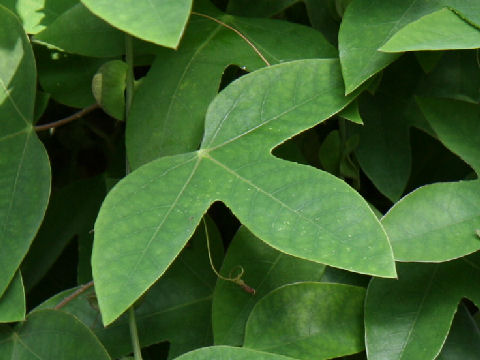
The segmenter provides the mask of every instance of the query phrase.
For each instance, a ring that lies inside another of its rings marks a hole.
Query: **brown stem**
[[[56,310],[61,308],[77,297],[84,292],[94,285],[94,281],[93,280],[89,282],[81,286],[81,287],[65,298],[53,308]]]
[[[199,13],[193,11],[192,14],[206,18],[216,22],[221,25],[233,31],[243,39],[257,54],[267,66],[271,65],[268,61],[253,43],[244,35],[238,30],[223,22],[215,18],[205,14]]]
[[[35,126],[35,129],[37,132],[42,131],[61,126],[73,121],[81,118],[91,112],[99,108],[100,107],[98,104],[94,104],[79,111],[67,117],[57,121],[50,123]]]

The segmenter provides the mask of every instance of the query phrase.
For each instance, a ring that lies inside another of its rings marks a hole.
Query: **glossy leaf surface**
[[[478,25],[479,3],[473,0],[464,1],[456,0],[394,0],[390,1],[374,0],[354,0],[350,5],[344,15],[339,34],[339,49],[343,75],[345,80],[346,93],[350,93],[366,80],[398,58],[398,54],[383,53],[378,51],[394,34],[407,25],[427,15],[437,11],[447,6],[453,8],[463,16]]]
[[[62,359],[67,360],[81,360],[85,359],[98,360],[110,360],[108,354],[98,340],[89,329],[74,317],[59,311],[45,310],[35,312],[29,315],[26,321],[15,328],[0,327],[0,352],[2,360]]]
[[[480,223],[480,181],[462,181],[464,182],[441,183],[427,185],[409,194],[393,206],[381,221],[388,235],[392,245],[395,259],[399,261],[431,261],[436,262],[454,259],[474,252],[480,249],[480,240],[476,235],[474,231]]]
[[[397,264],[399,280],[372,279],[368,289],[365,306],[366,345],[369,358],[373,360],[408,359],[417,358],[426,360],[435,358],[439,353],[448,334],[453,317],[459,302],[464,297],[473,300],[476,304],[480,304],[480,288],[473,286],[474,280],[480,277],[479,253],[477,253],[464,258],[439,264],[419,264],[413,263]]]
[[[34,40],[43,43],[54,46],[56,48],[66,52],[85,56],[100,57],[110,57],[120,55],[124,53],[124,34],[111,26],[104,21],[93,14],[81,3],[77,3],[61,14],[42,31],[35,35]]]
[[[107,0],[82,0],[83,3],[95,14],[114,26],[136,37],[156,44],[173,48],[177,47],[184,30],[185,25],[190,14],[192,4],[192,0],[164,0],[160,1],[144,0],[137,0],[134,2],[127,0],[118,0],[114,2]]]
[[[239,346],[243,344],[246,321],[255,304],[271,291],[283,285],[300,281],[319,281],[325,269],[324,265],[307,261],[284,254],[270,247],[252,234],[247,228],[241,226],[229,247],[220,272],[224,276],[232,276],[239,272],[239,265],[244,269],[245,273],[242,279],[252,288],[256,290],[254,295],[245,291],[235,284],[218,278],[213,300],[213,327],[215,344],[222,344]]]
[[[10,11],[0,6],[0,80],[0,197],[0,278],[0,297],[6,289],[27,251],[43,218],[50,191],[50,171],[48,158],[44,148],[37,137],[32,125],[35,99],[35,86],[36,80],[35,65],[31,47],[19,21]]]
[[[477,174],[480,174],[480,110],[477,104],[468,103],[461,101],[441,99],[423,98],[418,98],[417,101],[427,120],[437,135],[439,139],[445,146],[458,155],[475,170]]]
[[[13,322],[20,321],[24,320],[25,316],[26,309],[25,298],[25,293],[23,285],[22,278],[20,271],[18,271],[15,275],[0,299],[0,323]]]
[[[476,322],[466,306],[461,303],[454,318],[451,329],[440,354],[436,359],[439,360],[474,360],[480,358],[480,331]]]
[[[212,347],[202,348],[183,355],[175,359],[178,360],[222,360],[226,359],[233,360],[293,360],[293,358],[280,355],[243,348],[224,346],[214,346]]]
[[[354,97],[344,97],[339,65],[336,60],[301,60],[270,67],[243,77],[226,88],[211,104],[206,116],[205,133],[200,151],[164,158],[154,161],[132,173],[112,190],[103,205],[96,223],[93,257],[93,271],[104,322],[108,324],[129,307],[165,270],[188,240],[206,209],[216,200],[222,200],[252,232],[275,248],[295,256],[355,271],[389,277],[396,276],[390,246],[382,228],[364,200],[342,181],[324,172],[273,157],[270,152],[277,144],[333,115],[352,101]],[[266,211],[275,215],[273,220],[263,216]],[[255,152],[243,151],[253,147],[257,148]],[[120,206],[128,200],[129,207]],[[364,256],[358,257],[358,250]]]
[[[271,292],[257,303],[249,317],[246,328],[244,346],[248,348],[277,353],[299,359],[328,359],[359,352],[364,349],[363,334],[363,303],[366,289],[349,285],[306,282],[286,285]]]
[[[204,125],[204,118],[208,105],[217,93],[222,75],[228,66],[234,64],[247,71],[253,71],[266,65],[256,52],[240,35],[211,19],[193,14],[184,38],[178,51],[166,50],[160,51],[148,74],[143,80],[134,99],[126,132],[127,152],[131,168],[135,168],[159,157],[197,150],[201,141]],[[266,58],[269,63],[273,64],[301,58],[337,58],[337,51],[318,32],[306,27],[284,21],[261,19],[246,19],[223,14],[200,1],[199,10],[233,28],[248,39]]]
[[[408,24],[393,35],[379,50],[383,52],[399,52],[410,51],[433,50],[458,49],[474,49],[480,47],[480,30],[469,24],[449,9],[444,8]]]
[[[209,262],[203,224],[201,224],[189,243],[160,280],[152,286],[136,306],[136,320],[139,333],[140,345],[144,347],[164,341],[169,341],[169,359],[199,347],[212,345],[213,341],[212,330],[212,298],[216,277],[211,268]],[[75,316],[95,333],[114,359],[123,356],[132,352],[128,320],[128,316],[124,316],[105,329],[102,323],[94,290],[90,289],[60,309]],[[212,255],[217,268],[219,267],[223,253],[220,236],[213,223],[208,221],[209,232]],[[75,289],[58,294],[39,306],[38,309],[53,308],[58,304]]]

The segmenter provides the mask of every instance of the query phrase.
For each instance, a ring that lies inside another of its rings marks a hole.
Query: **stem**
[[[223,26],[224,27],[233,31],[243,39],[255,52],[262,60],[267,66],[271,65],[261,52],[258,49],[247,37],[238,30],[227,24],[215,18],[208,15],[192,11],[192,14],[195,15],[203,17],[211,20]]]
[[[125,54],[127,66],[126,88],[125,117],[126,121],[128,119],[128,115],[131,107],[133,97],[134,83],[134,75],[133,70],[134,66],[133,61],[133,50],[132,37],[127,34],[126,33],[125,38],[126,53]]]
[[[129,309],[129,324],[130,332],[134,354],[134,359],[137,360],[142,360],[141,350],[138,335],[135,316],[135,311],[133,306],[132,305]]]
[[[127,65],[126,90],[125,95],[125,120],[128,121],[128,117],[132,102],[133,97],[134,83],[134,77],[133,70],[134,66],[133,55],[133,50],[132,37],[125,33],[125,57]],[[132,344],[134,352],[134,360],[142,360],[141,349],[139,341],[137,327],[135,318],[135,314],[134,305],[129,308],[129,325]],[[126,167],[126,175],[130,172],[128,161],[128,159],[125,159]]]
[[[94,285],[94,281],[90,281],[82,286],[64,299],[53,308],[56,310],[58,310],[64,306]]]
[[[35,131],[39,132],[40,131],[48,130],[54,128],[64,125],[73,121],[81,118],[91,112],[99,108],[100,107],[98,104],[94,104],[75,113],[65,118],[58,120],[54,122],[35,126]]]

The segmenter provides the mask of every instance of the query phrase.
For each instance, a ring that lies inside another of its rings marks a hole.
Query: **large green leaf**
[[[95,227],[95,238],[92,261],[94,278],[104,323],[109,324],[123,312],[150,286],[160,277],[185,244],[208,207],[216,200],[222,200],[255,235],[281,251],[303,258],[354,271],[389,277],[396,275],[390,246],[384,231],[365,201],[352,189],[342,181],[324,172],[276,158],[271,154],[271,150],[281,142],[335,114],[353,100],[353,96],[345,97],[338,60],[301,60],[264,68],[245,76],[231,84],[212,102],[206,116],[205,132],[200,151],[161,158],[142,167],[128,176],[111,191],[102,206]]]
[[[436,262],[449,260],[469,254],[480,249],[480,241],[474,231],[480,224],[480,181],[463,181],[465,182],[440,183],[424,186],[409,194],[396,204],[381,220],[392,244],[395,259],[401,261],[431,261]]]
[[[144,79],[134,99],[127,124],[126,136],[127,152],[131,168],[135,168],[161,156],[176,154],[196,150],[202,138],[204,118],[208,105],[217,93],[223,72],[228,65],[235,64],[246,70],[252,71],[266,65],[247,42],[236,33],[212,20],[194,14],[178,52],[166,49],[159,53],[148,74]],[[239,31],[251,41],[265,56],[270,63],[277,63],[302,58],[337,58],[337,51],[317,32],[312,29],[283,21],[263,19],[245,19],[223,14],[200,2],[200,10],[216,18]]]
[[[242,267],[245,271],[244,281],[251,287],[255,289],[255,295],[243,291],[238,285],[219,279],[215,288],[213,303],[213,327],[215,344],[242,345],[244,336],[246,322],[252,309],[258,301],[271,291],[283,285],[300,281],[316,281],[320,280],[325,269],[324,265],[307,261],[287,255],[270,247],[256,237],[246,227],[241,227],[230,245],[220,272],[225,276],[229,276],[229,272],[238,273],[238,266]]]
[[[0,202],[0,297],[9,284],[28,249],[43,218],[47,204],[50,190],[50,171],[48,158],[45,149],[37,137],[32,125],[35,99],[36,75],[32,49],[19,21],[10,11],[0,6],[0,85]]]
[[[475,0],[392,0],[388,1],[378,0],[354,0],[347,9],[343,18],[339,33],[339,49],[343,75],[345,80],[346,93],[350,93],[366,80],[398,58],[398,54],[383,53],[378,51],[393,35],[405,26],[427,15],[437,11],[446,6],[451,7],[475,24],[480,24],[480,3]]]
[[[465,49],[474,49],[480,47],[480,29],[473,27],[449,9],[444,8],[410,23],[397,32],[378,50],[385,52],[398,52],[428,50]]]
[[[246,328],[244,346],[248,348],[282,354],[298,359],[328,359],[359,352],[364,349],[363,314],[363,305],[365,294],[365,289],[361,287],[356,287],[349,285],[305,282],[283,286],[271,292],[257,303],[249,317]]]
[[[47,27],[42,31],[35,35],[34,40],[52,46],[63,51],[84,56],[101,57],[111,57],[120,55],[124,53],[124,34],[93,14],[81,3],[77,0],[74,4],[56,15],[55,19],[49,23]]]
[[[9,322],[15,322],[24,320],[25,316],[26,309],[25,298],[25,293],[23,285],[22,278],[20,271],[17,272],[2,296],[0,298],[0,323]]]
[[[479,104],[455,100],[424,98],[418,98],[417,101],[424,115],[442,143],[453,152],[458,155],[476,171],[477,175],[480,174],[480,109],[478,105]]]
[[[434,359],[440,351],[449,331],[451,323],[459,302],[465,296],[480,305],[480,288],[474,284],[480,276],[480,252],[465,258],[438,264],[421,264],[415,263],[397,264],[399,280],[373,279],[368,289],[365,306],[366,345],[370,360],[411,359],[420,359],[425,360]]]
[[[475,360],[480,358],[480,331],[474,319],[465,305],[461,304],[454,318],[451,329],[440,354],[436,359],[439,360]]]
[[[173,48],[177,47],[184,30],[185,25],[189,17],[192,4],[192,0],[137,0],[133,2],[129,0],[118,0],[113,2],[108,0],[82,0],[83,4],[89,8],[95,14],[114,26],[136,37],[156,44]]]
[[[140,345],[144,347],[164,341],[170,341],[169,359],[199,347],[211,345],[213,341],[212,330],[212,295],[215,284],[216,277],[210,266],[207,250],[204,228],[202,224],[179,256],[165,274],[144,296],[135,307],[137,325],[139,333]],[[74,315],[95,333],[114,359],[128,354],[132,352],[128,322],[128,316],[124,316],[110,326],[106,328],[102,324],[94,290],[90,289],[63,306],[61,310]],[[212,222],[208,220],[211,250],[217,268],[221,262],[223,251],[218,231]],[[56,295],[41,305],[36,309],[52,308],[77,289],[71,289]]]
[[[21,20],[26,32],[30,34],[35,34],[44,29],[49,24],[56,19],[57,16],[76,4],[79,0],[0,0],[0,5],[3,5],[16,13]]]
[[[109,360],[110,358],[104,348],[90,330],[73,316],[58,311],[48,310],[44,310],[34,312],[28,316],[26,321],[20,324],[16,328],[0,327],[0,352],[2,360],[62,359],[65,360],[82,360],[86,359],[95,360]]]
[[[293,358],[265,352],[242,348],[226,346],[214,346],[199,349],[183,355],[175,359],[178,360],[223,360],[227,359],[232,360],[293,360]]]
[[[300,1],[298,0],[240,0],[229,0],[227,11],[230,13],[242,16],[259,17],[268,17],[274,15],[292,5]]]

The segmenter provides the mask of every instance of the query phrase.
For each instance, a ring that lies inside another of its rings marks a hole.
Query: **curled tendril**
[[[242,278],[245,272],[244,268],[242,266],[238,265],[231,269],[228,277],[225,277],[218,272],[214,266],[211,254],[210,247],[210,242],[208,230],[205,218],[202,218],[205,230],[208,254],[211,268],[217,277],[225,281],[229,281],[234,283],[241,287],[244,291],[250,294],[255,295],[255,289],[246,284]],[[239,273],[235,276],[233,276],[236,269],[239,269]]]

